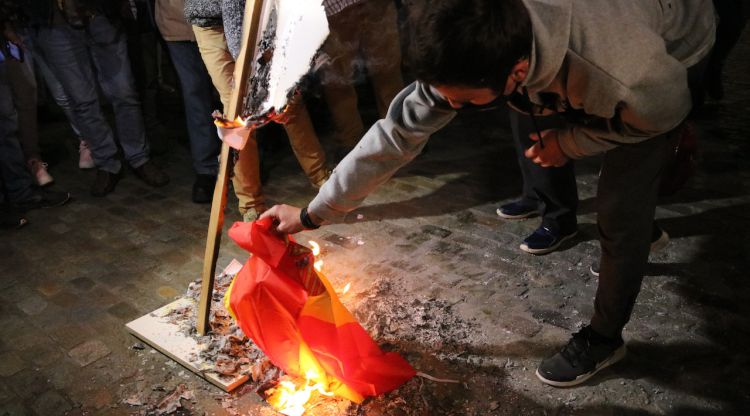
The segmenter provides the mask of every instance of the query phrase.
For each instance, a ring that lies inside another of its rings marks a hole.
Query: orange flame
[[[313,256],[317,257],[320,253],[320,247],[318,243],[314,241],[310,240],[309,243],[312,247],[312,252]],[[313,265],[316,271],[320,272],[322,270],[323,262],[322,260],[316,260]]]
[[[303,382],[301,378],[294,380],[281,380],[278,385],[269,391],[270,395],[267,398],[268,403],[276,410],[281,413],[288,416],[301,416],[306,410],[306,405],[315,393],[326,396],[334,396],[334,393],[327,391],[327,377],[318,371],[319,366],[307,348],[301,350],[300,364],[304,369],[305,379]]]
[[[225,128],[234,128],[241,127],[245,126],[245,120],[241,116],[237,116],[234,121],[221,118],[214,118],[214,124],[220,127]]]

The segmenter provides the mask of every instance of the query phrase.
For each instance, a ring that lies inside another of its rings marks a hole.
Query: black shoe
[[[659,227],[658,225],[654,224],[652,228],[652,232],[650,248],[650,252],[656,252],[666,247],[670,241],[668,233]],[[599,274],[600,265],[598,260],[591,264],[590,269],[590,273],[598,278]]]
[[[519,200],[501,206],[496,211],[497,215],[506,219],[522,219],[531,217],[539,214],[538,208],[527,204]]]
[[[160,187],[166,185],[170,180],[167,174],[165,173],[151,161],[148,161],[137,168],[133,169],[137,177],[147,184],[154,187]]]
[[[97,169],[97,174],[94,182],[90,190],[91,195],[97,197],[103,197],[113,191],[120,178],[121,173],[112,173],[101,169]]]
[[[559,352],[541,362],[536,372],[537,377],[544,383],[558,387],[567,387],[577,385],[584,382],[599,371],[621,360],[626,354],[626,349],[622,338],[610,339],[602,336],[593,331],[590,326],[586,326],[578,332],[574,334],[566,346]]]
[[[18,209],[26,211],[41,208],[47,208],[60,206],[66,204],[70,199],[70,193],[66,192],[60,192],[43,189],[39,189],[35,190],[30,198],[26,200],[14,203],[14,206]]]
[[[28,220],[19,212],[15,209],[9,206],[0,207],[0,229],[17,229],[22,227],[28,223]]]
[[[574,237],[578,233],[577,229],[567,233],[562,233],[554,231],[547,227],[542,226],[537,229],[531,235],[527,237],[519,247],[522,250],[532,254],[546,254],[556,250],[565,241]]]
[[[213,175],[198,174],[193,185],[192,192],[192,201],[195,203],[208,203],[212,201],[212,198],[215,187],[217,177]]]

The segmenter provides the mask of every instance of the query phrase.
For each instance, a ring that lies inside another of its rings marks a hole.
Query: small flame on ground
[[[346,294],[350,289],[351,287],[351,281],[344,286],[344,287],[342,291],[342,295]]]
[[[287,380],[282,380],[273,390],[271,394],[268,398],[268,402],[278,411],[283,414],[289,416],[301,416],[306,410],[305,406],[312,396],[313,392],[317,392],[322,395],[329,396],[333,396],[334,394],[325,390],[324,386],[319,382],[314,381],[320,377],[315,371],[311,369],[306,372],[306,379],[303,385],[298,388],[294,382]]]

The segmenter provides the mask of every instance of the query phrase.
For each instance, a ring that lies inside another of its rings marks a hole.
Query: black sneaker
[[[622,338],[612,339],[603,337],[592,330],[589,325],[574,334],[566,346],[559,352],[541,362],[536,372],[537,377],[544,383],[557,387],[567,387],[577,385],[585,381],[601,370],[621,360],[626,354],[626,349]]]
[[[97,197],[103,197],[113,191],[121,176],[121,172],[119,173],[112,173],[101,169],[97,169],[97,174],[94,182],[90,190],[91,195]]]
[[[670,240],[668,233],[659,227],[658,225],[654,224],[652,231],[651,243],[650,248],[650,252],[657,252],[667,246]],[[599,275],[600,265],[598,260],[592,263],[590,267],[590,273],[598,278]]]
[[[26,211],[35,209],[56,207],[63,205],[69,201],[71,196],[69,192],[60,192],[39,188],[34,191],[31,197],[26,200],[14,203],[14,206],[18,209]]]
[[[556,250],[565,241],[572,238],[577,234],[577,230],[567,233],[562,233],[556,232],[547,227],[541,226],[525,239],[521,245],[519,246],[521,250],[533,254],[546,254]]]
[[[208,203],[212,201],[213,194],[215,187],[217,177],[214,175],[198,174],[193,185],[192,192],[192,201],[195,203]]]
[[[169,176],[152,162],[150,160],[137,168],[133,168],[134,171],[137,177],[147,184],[154,187],[160,187],[166,185],[170,180]]]
[[[539,214],[538,208],[535,206],[531,206],[519,200],[501,206],[496,211],[497,215],[506,219],[522,219],[531,217]]]

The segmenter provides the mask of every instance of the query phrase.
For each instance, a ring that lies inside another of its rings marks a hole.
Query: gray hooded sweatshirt
[[[541,105],[540,92],[557,97],[555,106],[560,112],[570,109],[585,113],[585,122],[569,125],[559,132],[560,145],[566,155],[574,159],[601,153],[620,145],[640,142],[671,130],[684,120],[691,108],[686,69],[707,56],[714,42],[715,20],[711,0],[523,0],[532,21],[533,41],[529,71],[524,83],[532,100]],[[406,87],[392,101],[386,117],[373,125],[356,146],[341,162],[309,206],[309,210],[329,223],[342,221],[347,213],[359,206],[367,195],[420,153],[430,136],[450,122],[456,113],[433,87],[418,81]]]

